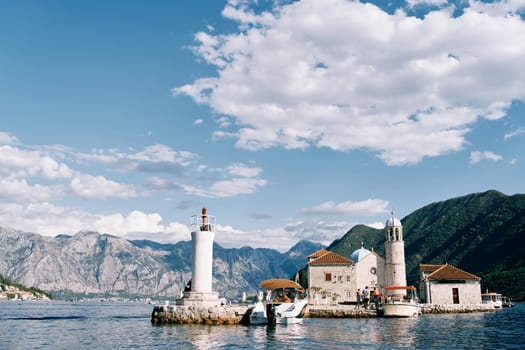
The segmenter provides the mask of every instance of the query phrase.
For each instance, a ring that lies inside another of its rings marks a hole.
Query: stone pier
[[[308,305],[305,313],[305,317],[310,318],[374,318],[378,316],[378,311],[371,309],[363,309],[365,308],[356,309],[354,305]]]
[[[496,311],[492,305],[484,304],[470,304],[468,305],[454,304],[438,305],[432,304],[422,304],[421,310],[423,314],[440,314],[463,313],[488,312]]]
[[[168,324],[199,324],[220,325],[249,324],[249,316],[254,305],[225,305],[221,306],[177,305],[159,305],[154,307],[152,314],[151,322],[155,325]],[[304,318],[373,318],[381,316],[381,310],[367,309],[355,309],[355,305],[308,305],[305,312]],[[466,305],[442,305],[422,304],[421,310],[423,314],[444,314],[463,313],[492,312],[495,310],[493,306],[484,304]]]
[[[245,324],[249,323],[248,317],[253,306],[243,305],[237,305],[233,306],[229,305],[219,306],[203,306],[195,305],[189,306],[169,305],[154,306],[151,322],[155,325],[166,324],[203,324],[218,325]]]

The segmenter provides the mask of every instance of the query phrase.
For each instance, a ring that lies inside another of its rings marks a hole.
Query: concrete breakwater
[[[474,304],[468,305],[452,304],[442,305],[426,304],[422,304],[421,310],[423,314],[437,314],[460,313],[467,313],[484,312],[488,312],[495,311],[495,309],[492,305],[484,304]]]
[[[166,305],[158,305],[153,308],[151,323],[156,324],[210,324],[215,325],[248,323],[248,318],[253,306],[243,306],[243,305],[229,306],[231,305],[206,307],[207,306],[188,306]]]
[[[154,307],[151,320],[152,324],[205,324],[216,325],[249,324],[249,315],[254,305],[234,305],[214,306],[210,307],[202,306],[159,305]],[[367,309],[357,309],[352,305],[308,305],[304,314],[304,318],[374,318],[382,315],[381,310]],[[495,310],[493,306],[484,304],[466,305],[443,305],[423,304],[421,310],[423,314],[443,314],[462,313],[491,312]]]
[[[378,311],[371,309],[363,309],[365,308],[356,309],[354,305],[328,305],[318,306],[308,305],[307,309],[304,316],[310,318],[374,318],[378,316]]]

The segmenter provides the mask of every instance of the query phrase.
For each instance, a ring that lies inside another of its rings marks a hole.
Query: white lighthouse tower
[[[215,216],[207,215],[206,208],[203,208],[200,216],[196,215],[192,216],[191,221],[192,252],[193,254],[191,287],[190,291],[185,291],[182,299],[177,300],[177,304],[182,305],[190,305],[211,306],[220,305],[218,293],[212,291],[213,244],[215,235]]]
[[[385,260],[386,270],[386,274],[385,278],[387,286],[406,286],[406,273],[404,249],[403,232],[401,221],[394,216],[394,212],[392,210],[391,217],[385,222],[385,231],[386,237],[385,246],[386,262]],[[400,290],[396,290],[396,294],[399,294]],[[404,295],[407,292],[403,291]]]

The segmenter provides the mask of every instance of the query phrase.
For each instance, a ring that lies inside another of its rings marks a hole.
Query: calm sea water
[[[55,301],[51,302],[0,302],[0,349],[178,349],[375,349],[525,349],[525,304],[519,302],[514,308],[504,309],[491,313],[440,315],[424,315],[415,319],[305,319],[304,324],[272,327],[262,326],[217,326],[195,325],[151,326],[150,319],[152,305],[132,303],[76,303]]]

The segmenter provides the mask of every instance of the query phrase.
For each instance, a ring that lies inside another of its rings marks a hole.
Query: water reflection
[[[449,349],[524,349],[525,339],[525,304],[517,303],[516,307],[487,313],[427,315],[411,319],[387,319],[383,318],[361,319],[305,319],[302,325],[278,325],[274,327],[233,325],[229,326],[183,325],[152,326],[150,320],[150,305],[133,305],[90,303],[75,304],[71,303],[18,303],[5,302],[0,304],[0,323],[2,327],[0,334],[0,349],[109,349],[200,349],[302,349],[340,350],[347,349],[426,349],[430,348]]]
[[[414,318],[387,318],[383,319],[382,325],[373,340],[374,342],[378,343],[387,342],[385,343],[396,345],[400,347],[413,347],[417,336],[417,328],[420,321],[419,316]]]

